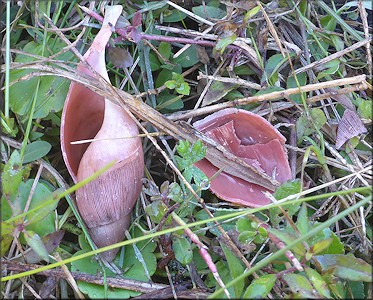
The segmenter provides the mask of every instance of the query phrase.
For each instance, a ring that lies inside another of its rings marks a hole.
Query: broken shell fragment
[[[284,146],[286,140],[284,136],[265,119],[251,112],[240,109],[232,108],[228,108],[210,115],[205,118],[194,123],[193,126],[220,144],[228,151],[239,157],[262,173],[264,173],[282,183],[291,179],[291,172]],[[204,159],[194,164],[199,168],[211,179],[210,190],[220,198],[230,202],[246,206],[257,207],[270,203],[270,200],[263,193],[271,191],[259,185],[243,180],[223,171],[218,175],[213,177],[220,170],[206,159]],[[260,174],[258,178],[260,181]]]
[[[76,183],[92,175],[110,162],[115,161],[114,166],[94,180],[76,191],[76,203],[80,214],[87,227],[93,241],[100,248],[122,241],[125,235],[125,231],[130,225],[132,208],[136,202],[141,190],[141,181],[144,170],[144,162],[142,145],[137,126],[135,122],[123,108],[95,93],[81,84],[72,82],[64,105],[61,123],[61,145],[63,157],[68,170],[74,182]],[[114,26],[122,11],[122,5],[106,7],[104,20],[101,28],[90,47],[84,56],[85,61],[101,76],[110,83],[106,69],[105,60],[105,48],[112,33],[112,26]],[[82,61],[77,68],[76,72],[98,77]],[[119,249],[114,249],[102,253],[101,257],[107,261],[113,261]],[[72,144],[73,141],[96,139],[90,143]]]

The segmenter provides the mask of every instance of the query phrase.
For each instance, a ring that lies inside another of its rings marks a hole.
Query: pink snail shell
[[[79,83],[72,82],[67,96],[62,115],[61,126],[61,145],[63,157],[68,170],[74,182],[76,183],[88,177],[109,163],[115,161],[114,166],[93,181],[76,191],[76,201],[79,212],[87,227],[92,239],[99,248],[119,242],[124,239],[126,229],[130,226],[131,212],[141,190],[141,181],[144,170],[144,162],[142,145],[137,126],[135,122],[126,112],[123,108],[102,97]],[[105,47],[112,33],[111,27],[115,25],[122,11],[122,6],[115,5],[106,8],[104,21],[101,28],[90,47],[84,56],[85,61],[104,78],[109,82],[105,61]],[[107,261],[113,261],[119,249],[114,249],[102,253],[101,257]],[[95,77],[93,73],[82,62],[78,64],[77,71]],[[70,142],[94,138],[98,140],[90,143],[72,145]],[[122,137],[132,137],[124,139]]]
[[[239,157],[259,171],[265,173],[274,178],[281,183],[291,179],[291,172],[284,146],[286,140],[284,136],[265,119],[253,113],[240,109],[232,108],[228,108],[212,114],[203,119],[198,121],[193,124],[194,127],[204,133],[223,146],[227,150]],[[263,187],[233,176],[223,171],[211,181],[210,190],[220,198],[230,202],[246,206],[257,207],[270,203],[270,200],[262,193],[265,191],[271,192]],[[206,159],[204,159],[194,164],[199,168],[210,178],[220,170]]]

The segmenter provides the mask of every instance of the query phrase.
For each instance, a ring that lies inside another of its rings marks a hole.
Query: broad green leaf
[[[256,231],[258,226],[257,222],[255,222],[247,218],[243,217],[239,219],[238,220],[236,223],[237,230],[240,232],[249,231]]]
[[[159,110],[165,109],[170,110],[178,110],[183,108],[184,106],[184,104],[182,100],[181,101],[182,95],[162,94],[156,98],[158,103],[156,109]]]
[[[296,180],[291,180],[287,181],[277,188],[274,194],[274,197],[278,200],[280,200],[287,197],[298,193],[301,192],[301,183],[299,179],[294,179]]]
[[[267,61],[265,67],[265,72],[270,84],[274,86],[278,78],[278,71],[283,64],[288,61],[288,57],[283,57],[282,54],[275,54],[270,57]],[[295,55],[291,55],[289,56],[293,56]]]
[[[319,232],[319,233],[308,240],[309,245],[312,246],[321,241],[327,239],[331,238],[332,239],[332,243],[326,248],[319,253],[320,255],[323,254],[343,254],[345,253],[344,248],[344,244],[341,242],[339,237],[333,232],[328,228],[325,228],[323,231]],[[320,223],[316,222],[309,226],[311,228],[318,225]]]
[[[179,237],[181,238],[175,238],[173,241],[172,246],[173,252],[174,250],[175,257],[181,264],[186,265],[192,262],[193,256],[193,251],[192,251],[190,242],[187,238],[183,237]]]
[[[177,9],[172,9],[174,10],[165,10],[163,14],[163,21],[166,22],[178,22],[186,18],[187,16],[186,14],[182,12]]]
[[[206,226],[213,235],[220,236],[221,232],[214,226],[214,222],[207,222]],[[210,218],[207,213],[203,210],[201,210],[194,214],[194,217],[198,220],[206,220]],[[225,222],[220,225],[225,231],[233,230],[236,228],[235,223],[236,222]],[[226,215],[230,213],[231,212],[223,211],[217,211],[213,213],[215,217]]]
[[[236,278],[243,273],[245,269],[242,264],[239,258],[230,251],[225,245],[221,243],[222,248],[226,257],[230,273],[232,279]],[[234,297],[236,298],[240,298],[242,294],[244,287],[244,279],[242,279],[234,284],[233,286],[235,294]]]
[[[258,96],[268,94],[273,92],[282,91],[285,89],[277,86],[270,86],[266,88],[257,92],[254,96]]]
[[[33,251],[44,260],[44,261],[49,262],[49,255],[47,250],[39,235],[34,232],[30,230],[26,231],[27,230],[23,230],[23,235],[27,244],[31,247]]]
[[[274,274],[265,274],[267,275],[263,275],[258,278],[253,280],[249,286],[247,288],[243,296],[244,299],[261,299],[266,298],[266,297],[271,291],[276,281],[276,275]]]
[[[348,281],[348,283],[347,283],[349,288],[347,289],[349,293],[350,296],[348,297],[351,299],[366,299],[365,294],[365,289],[364,284],[363,282],[355,281]]]
[[[193,45],[191,46],[179,56],[173,60],[172,59],[172,63],[176,64],[180,64],[182,68],[187,68],[191,67],[199,62],[198,54],[197,53],[197,49],[195,45]]]
[[[158,47],[158,50],[161,55],[166,59],[169,59],[170,57],[172,52],[171,51],[171,45],[170,43],[162,42],[161,42]]]
[[[55,215],[53,211],[58,203],[54,202],[33,213],[29,214],[26,218],[26,230],[32,231],[36,233],[40,236],[43,236],[55,231]],[[9,219],[14,213],[16,214],[23,213],[25,205],[29,196],[34,180],[31,179],[26,182],[21,182],[17,193],[14,198],[12,204],[15,209],[15,212],[12,211],[7,201],[2,197],[2,216],[3,220]],[[47,185],[39,181],[34,191],[29,208],[29,210],[39,206],[44,202],[46,197],[50,197],[51,191]]]
[[[297,221],[296,224],[297,228],[301,234],[306,234],[309,230],[309,221],[307,213],[307,207],[306,203],[303,203],[297,217]]]
[[[316,243],[312,246],[311,251],[314,254],[318,254],[324,250],[330,247],[330,246],[333,242],[333,240],[334,239],[331,238],[327,239],[320,241]]]
[[[5,165],[1,176],[3,193],[9,197],[17,192],[18,189],[23,177],[23,172],[24,170],[22,166],[22,161],[19,152],[16,150],[14,150],[11,155],[8,161]]]
[[[201,6],[196,6],[192,7],[192,9],[193,13],[203,18],[210,19],[219,19],[219,20],[225,17],[226,16],[226,12],[220,8],[207,5],[199,5]]]
[[[359,281],[372,282],[372,266],[363,260],[355,257],[351,255],[327,254],[325,255],[314,256],[322,268],[323,272],[328,270],[332,270],[335,275],[341,278],[353,281]]]
[[[141,295],[141,294],[142,293],[129,290],[120,289],[118,288],[109,288],[105,293],[103,286],[90,283],[83,281],[77,281],[78,286],[80,291],[84,294],[88,295],[90,299],[127,299]],[[83,253],[79,252],[77,252],[81,254]],[[98,269],[98,271],[100,270],[102,269]]]
[[[320,274],[318,272],[311,268],[307,266],[305,268],[305,272],[308,278],[317,291],[322,297],[327,298],[331,298],[331,295],[327,284]]]
[[[144,273],[143,263],[138,260],[133,249],[132,245],[128,245],[124,247],[125,258],[123,264],[122,269],[127,270],[124,274],[124,277],[136,280],[144,281],[148,281],[147,275]],[[140,251],[149,274],[151,276],[155,273],[157,265],[157,261],[154,252],[157,246],[156,242],[152,240],[146,240],[135,243],[137,247]],[[132,238],[143,236],[144,233],[137,227],[131,230],[131,234]]]
[[[33,118],[44,118],[51,112],[58,112],[62,110],[69,86],[70,82],[63,78],[55,76],[47,76],[39,77],[35,76],[28,80],[19,82],[18,82],[10,87],[10,106],[13,112],[23,116],[29,113],[35,93],[38,80],[40,80],[40,84],[38,92],[35,110]],[[44,52],[44,56],[50,56],[56,53],[66,46],[60,39],[50,38]],[[24,52],[37,55],[42,55],[43,46],[32,41],[25,45],[23,49]],[[11,82],[20,78],[32,72],[32,70],[16,69],[10,70],[10,80]],[[23,63],[28,63],[33,61],[36,59],[23,54],[18,54],[14,62]],[[73,58],[73,54],[68,51],[56,58],[65,61],[71,61]],[[50,51],[47,49],[53,49]]]
[[[283,276],[283,278],[286,282],[290,288],[293,293],[292,297],[311,298],[316,298],[319,296],[314,290],[311,284],[308,279],[303,276],[298,274],[288,273]]]
[[[158,59],[157,55],[151,52],[150,54],[149,52],[149,57],[150,67],[153,72],[159,70],[161,68],[161,64]]]
[[[25,151],[23,163],[28,163],[34,161],[43,157],[47,154],[48,154],[51,149],[51,144],[45,141],[34,141],[26,146]]]

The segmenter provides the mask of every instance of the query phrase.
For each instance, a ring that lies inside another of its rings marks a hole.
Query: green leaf
[[[333,240],[334,239],[331,238],[327,239],[320,241],[316,243],[312,246],[311,251],[314,254],[318,254],[329,247],[333,242]]]
[[[172,59],[172,63],[176,64],[180,64],[182,68],[188,68],[193,66],[199,62],[198,54],[197,53],[197,49],[195,45],[193,45],[191,46],[179,56],[173,60]]]
[[[165,10],[163,14],[163,21],[166,22],[178,22],[186,18],[187,16],[186,14],[182,12],[177,9],[172,9],[174,10]]]
[[[46,251],[50,254],[59,246],[62,239],[64,235],[64,231],[63,230],[59,230],[55,232],[54,232],[42,237],[41,240],[45,247]],[[25,261],[30,264],[34,264],[40,262],[43,258],[38,255],[40,254],[36,253],[33,249],[28,249],[24,254]]]
[[[176,85],[176,84],[175,80],[169,80],[164,83],[164,84],[167,88],[171,89],[175,89]]]
[[[324,298],[331,298],[331,295],[327,284],[320,274],[318,272],[311,268],[307,266],[305,268],[305,272],[310,281],[320,295]]]
[[[252,18],[254,16],[260,11],[260,6],[256,6],[250,10],[246,13],[244,18],[244,22],[246,22]]]
[[[288,273],[283,276],[283,278],[286,282],[293,293],[293,297],[300,298],[298,297],[305,298],[316,298],[318,295],[314,290],[311,284],[308,279],[303,276],[298,274]]]
[[[158,50],[161,55],[166,59],[169,59],[170,57],[172,52],[171,51],[171,45],[170,43],[162,42],[161,42],[158,47]]]
[[[252,221],[247,218],[243,218],[245,217],[238,219],[238,221],[236,223],[237,230],[240,232],[249,231],[256,231],[258,226],[257,222]]]
[[[294,235],[290,233],[283,230],[273,229],[275,228],[269,228],[268,231],[269,232],[282,241],[286,244],[289,244],[293,242],[296,238]],[[304,255],[306,251],[303,245],[304,244],[298,244],[291,249],[291,250],[295,252],[297,254],[301,256],[303,256]]]
[[[124,256],[125,258],[123,264],[122,269],[127,270],[124,274],[124,277],[136,280],[144,281],[148,281],[147,275],[144,273],[143,263],[138,260],[135,254],[134,249],[132,245],[126,245],[124,249]],[[157,265],[157,261],[154,252],[157,246],[156,242],[150,240],[146,240],[135,243],[137,247],[140,251],[149,274],[151,276],[155,273]],[[132,238],[143,236],[144,234],[137,226],[131,233]]]
[[[297,221],[296,224],[297,228],[301,234],[306,234],[309,230],[309,221],[307,213],[307,207],[306,203],[303,203],[297,217]]]
[[[225,17],[226,16],[226,12],[220,8],[207,5],[199,5],[201,6],[196,6],[192,7],[192,9],[193,13],[203,18],[210,19],[221,19]]]
[[[372,120],[372,100],[364,100],[360,98],[359,97],[360,101],[360,103],[359,101],[357,112],[361,118]]]
[[[291,180],[287,181],[280,186],[275,190],[274,197],[278,200],[280,200],[287,197],[298,193],[301,192],[301,183],[299,179],[294,179],[296,180]]]
[[[322,71],[317,75],[316,79],[319,80],[325,77],[325,76],[335,74],[338,70],[340,65],[340,61],[338,59],[334,60],[333,60],[323,65],[323,66],[328,68]]]
[[[282,54],[275,54],[270,57],[267,61],[265,67],[265,72],[267,77],[270,84],[274,86],[277,81],[278,77],[278,71],[283,64],[288,61],[288,57],[283,57]],[[293,56],[295,55],[291,55],[289,56]]]
[[[276,275],[274,274],[265,274],[267,275],[262,275],[258,278],[253,280],[249,286],[247,288],[243,296],[244,299],[261,299],[265,298],[269,294],[273,287],[276,281]]]
[[[25,224],[27,230],[35,232],[40,236],[43,236],[55,231],[55,215],[53,211],[57,205],[57,201],[51,204],[50,204],[35,212],[28,215]],[[2,216],[3,220],[9,219],[12,216],[23,212],[31,190],[34,180],[35,179],[31,179],[26,182],[21,182],[17,194],[13,197],[12,204],[15,211],[13,211],[6,200],[2,197]],[[39,206],[44,203],[46,197],[50,197],[51,191],[47,185],[39,181],[36,186],[30,203],[29,210]]]
[[[298,142],[299,144],[302,140],[304,136],[308,136],[312,134],[316,129],[320,130],[322,126],[326,124],[327,121],[324,113],[321,109],[317,108],[312,108],[310,111],[310,118],[307,117],[305,113],[301,115],[296,124],[296,129],[298,138]]]
[[[233,34],[229,36],[221,39],[219,39],[214,48],[222,54],[228,45],[230,45],[236,41],[237,35],[235,34]]]
[[[179,238],[175,238],[173,241],[172,246],[173,252],[174,250],[175,257],[181,264],[186,265],[192,262],[193,257],[193,253],[191,247],[190,241],[186,238],[185,237],[181,237]]]
[[[1,256],[4,256],[8,250],[13,240],[13,236],[12,233],[15,228],[12,224],[4,223],[6,222],[1,222],[1,246],[0,248],[1,252]]]
[[[160,111],[160,110],[164,109],[171,110],[178,110],[183,108],[184,106],[184,104],[181,98],[182,98],[182,95],[162,94],[161,95],[157,97],[157,101],[158,105],[157,105],[156,109]]]
[[[221,243],[221,245],[228,263],[230,274],[232,279],[236,278],[243,273],[245,269],[242,264],[239,258],[230,251],[225,245]],[[240,298],[242,294],[244,287],[244,279],[242,279],[234,284],[233,286],[235,294],[234,297],[236,298]]]
[[[354,299],[366,299],[365,294],[365,289],[364,284],[363,282],[355,281],[348,281],[347,285],[348,283],[350,297],[347,298]]]
[[[146,205],[145,211],[146,213],[154,223],[158,224],[162,219],[165,215],[168,210],[167,206],[164,204],[162,200],[156,200],[152,202],[147,206]],[[166,224],[170,224],[171,222],[172,221],[170,216],[168,216],[166,222]]]
[[[48,154],[51,149],[51,144],[45,141],[36,141],[29,144],[25,147],[25,151],[23,163],[28,163],[36,160],[41,158],[47,154]]]
[[[5,165],[1,176],[2,182],[2,187],[3,193],[9,197],[17,192],[19,186],[22,180],[24,170],[22,166],[22,161],[19,152],[16,150],[14,150],[11,155],[8,161]]]
[[[140,295],[140,293],[128,290],[114,288],[110,288],[106,292],[104,286],[85,282],[83,281],[77,281],[78,286],[80,291],[88,296],[92,299],[103,299],[107,296],[107,299],[115,299],[113,298],[122,299],[126,299]],[[95,275],[102,272],[102,268],[99,264],[97,260],[91,257],[87,257],[73,262],[71,264],[71,271],[77,271]],[[87,250],[83,250],[76,252],[73,256],[77,256],[85,253],[91,249],[89,247]],[[115,276],[115,274],[105,267],[105,271],[107,276]]]
[[[209,88],[204,98],[203,99],[203,104],[201,105],[205,106],[216,102],[224,97],[230,92],[238,88],[239,86],[240,85],[229,83],[227,83],[219,81],[214,81]]]
[[[323,272],[330,270],[337,276],[343,279],[354,281],[372,282],[372,266],[361,259],[357,258],[352,255],[328,254],[325,255],[314,256],[314,259],[316,259],[322,268]]]
[[[33,251],[39,255],[44,261],[49,262],[49,255],[47,250],[39,235],[34,232],[30,230],[26,231],[27,230],[23,230],[23,235],[27,244],[31,247]]]
[[[34,76],[30,79],[25,81],[18,82],[11,86],[9,90],[10,98],[10,106],[13,112],[23,116],[29,113],[34,96],[38,80],[40,81],[35,110],[33,117],[34,119],[46,117],[50,112],[58,112],[62,110],[69,86],[70,82],[63,78],[56,76],[46,76],[40,77]],[[47,47],[44,52],[44,56],[48,57],[60,51],[66,45],[59,39],[49,38]],[[43,46],[32,41],[25,45],[23,49],[24,52],[41,56],[43,52]],[[29,74],[34,70],[16,69],[12,69],[10,72],[10,80],[11,82]],[[15,62],[22,63],[28,63],[37,59],[23,54],[18,54],[15,59]],[[72,61],[74,56],[69,52],[65,52],[65,53],[55,58],[64,61]],[[46,49],[53,49],[50,52]]]
[[[293,76],[288,77],[287,82],[287,89],[294,88],[298,87],[297,81],[298,81],[300,87],[306,85],[307,81],[307,74],[304,72],[301,73]],[[302,95],[305,96],[305,93],[300,93],[302,94],[290,95],[290,99],[295,102],[299,104],[303,103],[302,102]],[[295,77],[296,75],[296,79]]]
[[[180,94],[183,95],[189,95],[190,93],[190,87],[187,82],[184,82],[182,83],[178,86],[177,86],[175,90]]]
[[[289,196],[299,193],[301,190],[301,183],[299,179],[294,179],[296,180],[290,180],[286,182],[281,185],[275,190],[274,197],[278,200],[280,200]],[[272,225],[276,227],[279,223],[281,219],[280,218],[281,212],[280,208],[276,207],[269,210],[270,214],[270,218],[272,223]],[[285,210],[286,210],[289,215],[290,216],[294,215],[299,209],[300,207],[300,203],[296,204],[287,205],[286,202],[280,205]]]
[[[153,72],[159,70],[161,68],[161,64],[158,59],[157,55],[151,52],[150,54],[149,52],[149,57],[150,67]]]

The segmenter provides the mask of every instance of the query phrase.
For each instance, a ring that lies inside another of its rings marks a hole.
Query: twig
[[[202,78],[213,80],[227,83],[238,84],[238,85],[250,88],[257,90],[261,90],[261,86],[259,84],[251,82],[248,81],[240,78],[235,78],[216,76],[210,75],[206,75],[200,72],[199,73],[198,77],[197,75],[197,80],[204,79]]]
[[[326,63],[330,61],[338,58],[361,47],[365,45],[370,43],[371,39],[368,38],[364,40],[356,43],[349,47],[339,51],[326,57],[322,59],[309,64],[308,65],[298,69],[293,73],[298,74],[315,67]]]
[[[121,278],[111,277],[107,277],[105,279],[101,276],[94,275],[80,272],[70,272],[73,278],[77,280],[100,285],[104,285],[105,280],[108,286],[112,288],[118,288],[130,290],[139,292],[144,293],[150,292],[162,289],[168,287],[167,285],[155,283],[150,283],[134,280]],[[28,271],[40,268],[43,266],[32,264],[25,264],[11,261],[7,261],[2,259],[1,262],[2,265],[7,267],[7,270],[17,272],[21,272]],[[38,275],[41,275],[49,277],[66,278],[66,275],[64,271],[59,269],[51,269],[44,271],[38,272]]]
[[[299,94],[305,92],[309,92],[324,88],[338,87],[339,86],[345,85],[362,84],[361,89],[367,89],[368,85],[365,80],[367,75],[359,75],[357,76],[334,80],[314,84],[310,84],[294,88],[287,89],[282,91],[278,91],[267,94],[262,95],[243,98],[231,101],[213,105],[199,109],[181,112],[172,114],[167,117],[171,120],[175,120],[186,119],[197,115],[208,114],[225,108],[234,107],[241,105],[245,105],[251,103],[266,101],[274,101],[282,99],[288,97],[292,95]]]

